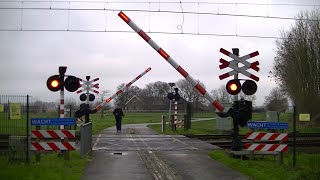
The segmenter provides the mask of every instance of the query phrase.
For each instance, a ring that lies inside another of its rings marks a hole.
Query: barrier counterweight
[[[224,108],[218,101],[213,99],[207,91],[197,82],[178,64],[158,45],[140,28],[124,13],[122,11],[118,14],[121,19],[122,19],[137,33],[155,50],[171,65],[190,83],[194,86],[194,88],[198,90],[208,101],[220,111],[224,111]]]

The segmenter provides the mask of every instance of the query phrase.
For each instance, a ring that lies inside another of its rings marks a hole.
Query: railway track
[[[218,146],[222,148],[231,148],[231,144],[232,136],[230,135],[212,134],[214,135],[186,135],[187,137],[192,138],[196,138],[211,144],[214,145]],[[300,148],[301,147],[305,148],[312,147],[316,147],[320,148],[320,133],[297,133],[296,136],[296,147]],[[245,144],[251,142],[250,140],[246,140],[246,135],[238,135],[241,140],[243,148]],[[289,133],[289,140],[285,143],[289,145],[289,147],[293,147],[293,133]],[[272,143],[276,144],[279,142],[273,141],[256,141],[254,142],[272,144]]]

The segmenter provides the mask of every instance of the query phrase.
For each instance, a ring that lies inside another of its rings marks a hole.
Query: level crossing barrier
[[[246,139],[251,141],[251,143],[246,143],[244,148],[250,152],[251,159],[253,159],[254,153],[254,151],[271,152],[275,152],[279,154],[279,162],[283,164],[283,152],[288,152],[288,144],[283,144],[283,142],[287,142],[288,140],[288,134],[286,133],[276,133],[258,132],[248,132],[246,135]],[[259,140],[260,141],[278,141],[279,143],[280,144],[275,144],[259,143]],[[258,142],[256,142],[254,141],[258,141]]]

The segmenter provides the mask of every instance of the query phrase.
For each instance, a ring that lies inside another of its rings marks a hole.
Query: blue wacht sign
[[[288,123],[282,122],[273,122],[257,121],[248,121],[247,123],[247,127],[253,129],[288,129]]]
[[[76,125],[76,119],[74,118],[31,118],[31,125],[39,126],[44,125]]]

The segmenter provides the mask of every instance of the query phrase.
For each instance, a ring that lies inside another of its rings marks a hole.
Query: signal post
[[[73,92],[77,90],[80,86],[79,80],[77,77],[69,75],[65,75],[67,69],[68,68],[64,66],[60,66],[59,69],[59,75],[53,75],[47,79],[47,86],[49,90],[55,92],[60,90],[60,98],[59,115],[60,119],[63,119],[65,117],[64,104],[64,89],[66,89],[68,91]],[[68,151],[62,150],[60,151],[63,152],[64,156],[65,159],[69,159],[69,155]],[[68,141],[68,138],[61,138],[61,142],[65,142]],[[60,125],[60,129],[64,129],[65,128],[64,125]],[[39,153],[37,156],[37,159],[40,159]],[[36,129],[39,129],[37,126]],[[67,77],[66,79],[64,78]]]
[[[232,58],[232,61],[227,61],[221,58],[220,61],[221,62],[220,69],[225,69],[223,68],[229,67],[233,69],[233,70],[227,73],[223,74],[219,76],[220,80],[229,77],[233,75],[234,79],[228,81],[226,85],[226,89],[228,93],[234,96],[233,101],[232,108],[226,113],[219,113],[217,114],[224,117],[231,116],[233,120],[232,143],[232,150],[237,151],[241,150],[241,141],[239,138],[239,125],[242,127],[246,126],[246,122],[252,118],[252,102],[243,99],[239,100],[238,95],[242,90],[245,95],[253,95],[257,90],[257,86],[255,82],[251,80],[247,79],[239,79],[238,74],[240,73],[256,81],[260,81],[258,77],[252,74],[247,71],[248,69],[252,69],[256,71],[260,71],[258,66],[259,64],[258,60],[252,63],[247,62],[246,60],[259,55],[258,51],[252,53],[245,56],[239,57],[239,48],[232,48],[233,54],[222,48],[221,47],[220,52]],[[244,66],[239,68],[238,63],[242,63]],[[244,81],[242,85],[241,85],[240,81]]]

